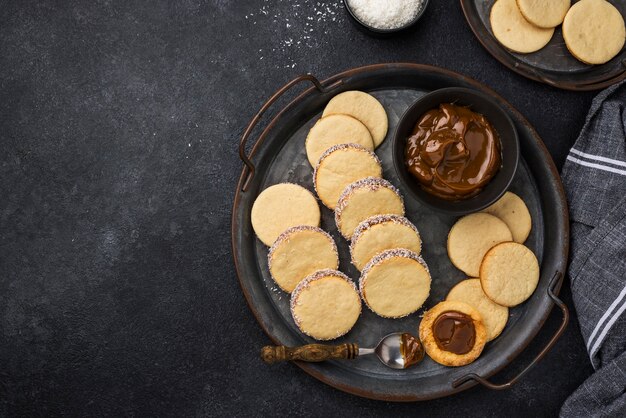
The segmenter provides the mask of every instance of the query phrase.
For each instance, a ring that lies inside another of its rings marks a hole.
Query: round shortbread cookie
[[[524,243],[530,234],[532,223],[531,216],[527,207],[523,200],[518,196],[511,192],[506,192],[499,200],[492,205],[480,212],[488,213],[497,217],[501,220],[505,222],[511,233],[514,241],[520,243]]]
[[[322,118],[318,120],[308,133],[305,144],[308,159],[311,165],[315,168],[320,158],[324,151],[335,145],[347,143],[353,143],[358,144],[369,150],[374,150],[374,145],[372,137],[367,127],[357,119],[348,115],[334,114]]]
[[[491,9],[490,18],[491,27],[495,38],[503,45],[507,48],[515,52],[522,53],[529,53],[534,52],[542,48],[549,42],[552,37],[554,32],[554,28],[550,28],[546,29],[537,27],[527,21],[520,12],[515,0],[497,0]]]
[[[290,304],[291,312],[295,323],[303,333],[318,340],[329,340],[337,338],[347,333],[354,326],[361,312],[361,302],[358,291],[355,285],[345,274],[335,270],[321,270],[308,276],[299,283],[292,293]]]
[[[480,267],[480,277],[481,285],[486,295],[495,302],[501,305],[511,307],[518,305],[528,299],[536,288],[539,280],[540,272],[538,261],[533,252],[524,245],[513,242],[505,242],[495,246],[486,253]]]
[[[314,185],[316,191],[321,201],[330,209],[334,209],[341,194],[348,185],[360,179],[368,177],[382,177],[382,166],[380,161],[376,155],[371,151],[357,144],[348,143],[350,144],[341,144],[333,146],[324,152],[320,158],[313,175]]]
[[[382,317],[391,318],[400,318],[415,312],[423,305],[430,293],[431,277],[427,266],[423,259],[416,253],[405,249],[396,248],[382,252],[376,256],[365,266],[359,281],[359,289],[364,302],[373,312]]]
[[[485,253],[496,244],[512,240],[511,232],[503,221],[492,215],[484,213],[475,213],[463,217],[454,224],[449,233],[447,243],[447,249],[448,255],[452,263],[460,270],[464,272],[471,277],[478,277],[479,273],[479,269]]]
[[[388,120],[387,115],[381,103],[371,95],[361,91],[347,91],[337,95],[330,100],[323,112],[323,117],[335,114],[347,114],[359,120],[367,127],[371,134],[375,147],[377,147],[384,141],[388,128]]]
[[[346,187],[338,201],[337,207],[335,209],[335,221],[338,229],[345,238],[349,240],[357,226],[366,219],[372,216],[386,214],[392,214],[404,216],[404,204],[403,199],[399,192],[392,184],[385,180],[380,178],[369,177],[357,181]]]
[[[460,282],[451,289],[446,298],[447,301],[460,301],[468,304],[477,310],[480,314],[487,333],[487,341],[491,341],[500,335],[508,320],[508,308],[497,304],[487,297],[481,286],[480,279],[471,278]]]
[[[532,24],[541,28],[553,28],[561,24],[571,4],[571,0],[516,0],[518,8],[525,19]]]
[[[288,229],[279,236],[270,249],[268,255],[268,265],[271,276],[281,289],[290,293],[302,279],[319,270],[328,269],[337,269],[339,264],[338,254],[336,245],[331,236],[320,228],[309,226],[297,226]]]
[[[290,183],[281,183],[269,187],[260,193],[253,204],[251,212],[251,223],[258,238],[267,246],[271,246],[281,233],[291,227],[303,225],[320,226],[320,210],[316,200],[312,193],[306,189],[298,185]]]
[[[419,255],[421,251],[422,242],[418,229],[407,218],[396,215],[376,215],[365,220],[358,225],[351,238],[350,251],[352,264],[360,271],[376,255],[385,250],[397,248],[402,248],[410,250]]]
[[[581,0],[571,7],[565,17],[562,28],[563,36],[567,48],[574,57],[587,64],[602,64],[607,62],[618,54],[623,48],[626,36],[626,30],[624,20],[620,12],[611,4],[604,0]]]
[[[465,303],[457,301],[442,301],[426,312],[423,317],[419,327],[419,335],[422,343],[427,354],[436,362],[446,366],[462,366],[471,363],[479,357],[487,341],[486,336],[486,331],[480,313],[471,306]],[[433,326],[438,317],[445,312],[458,312],[470,316],[474,325],[475,337],[474,345],[470,351],[464,354],[458,354],[441,349],[437,344],[433,334]]]

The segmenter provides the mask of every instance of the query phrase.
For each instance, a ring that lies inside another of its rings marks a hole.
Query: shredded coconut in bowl
[[[347,2],[352,11],[360,21],[367,25],[377,29],[396,29],[404,26],[415,18],[422,8],[423,0],[348,0]]]

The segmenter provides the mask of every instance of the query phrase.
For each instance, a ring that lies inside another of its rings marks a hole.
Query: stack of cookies
[[[508,321],[509,308],[524,302],[532,295],[539,281],[539,265],[534,253],[523,244],[529,236],[532,226],[531,216],[523,200],[514,193],[506,192],[502,198],[482,212],[468,215],[459,219],[450,230],[447,243],[448,256],[455,267],[464,272],[469,278],[460,282],[450,290],[445,300],[427,312],[420,326],[420,335],[426,351],[435,361],[448,366],[459,366],[474,361],[480,354],[485,344],[499,336]],[[474,321],[475,331],[472,347],[465,352],[449,352],[436,341],[432,331],[435,321],[442,313],[458,312]]]
[[[552,37],[556,27],[562,24],[563,38],[568,49],[575,58],[587,64],[602,64],[607,62],[618,54],[624,46],[626,31],[623,17],[613,5],[605,0],[581,0],[572,6],[570,0],[497,0],[491,9],[490,18],[491,28],[496,39],[507,48],[517,53],[529,53],[537,51],[546,46]]]
[[[334,212],[336,228],[349,241],[352,262],[361,273],[358,290],[353,280],[338,270],[339,262],[336,244],[330,235],[320,228],[320,210],[314,195],[300,185],[285,183],[269,187],[258,196],[252,208],[251,223],[259,239],[269,247],[268,262],[271,277],[282,290],[291,294],[291,312],[295,323],[303,333],[319,340],[335,339],[352,329],[360,314],[361,298],[372,311],[383,317],[396,318],[408,315],[420,308],[430,293],[430,275],[427,265],[420,256],[422,242],[417,228],[406,218],[403,198],[395,187],[383,178],[381,161],[373,151],[386,137],[388,126],[387,115],[381,103],[371,95],[358,91],[348,91],[335,96],[327,105],[321,117],[310,130],[305,142],[306,157],[314,170],[313,177],[314,189],[321,203]]]

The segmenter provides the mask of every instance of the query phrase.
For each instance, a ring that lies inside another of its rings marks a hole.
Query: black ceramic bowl
[[[413,26],[422,16],[428,5],[428,0],[423,0],[419,10],[414,18],[401,27],[390,29],[381,29],[371,26],[360,20],[349,4],[348,0],[343,0],[345,7],[353,22],[364,32],[374,36],[384,38],[405,30]]]
[[[506,112],[489,96],[478,91],[462,88],[444,88],[427,94],[411,105],[401,118],[394,134],[392,149],[394,166],[404,187],[409,190],[411,195],[421,202],[440,212],[453,215],[462,215],[482,210],[496,201],[504,194],[512,181],[516,171],[519,159],[519,140],[514,124]],[[407,140],[410,136],[416,123],[425,112],[438,107],[443,103],[452,103],[462,106],[468,106],[471,110],[484,115],[496,131],[500,140],[502,157],[502,165],[500,169],[487,185],[476,195],[467,199],[454,201],[442,199],[431,194],[422,189],[417,179],[412,176],[406,167],[405,158],[405,151]]]

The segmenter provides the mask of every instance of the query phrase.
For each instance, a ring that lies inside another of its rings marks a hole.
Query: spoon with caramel
[[[419,339],[407,333],[393,333],[383,337],[375,348],[360,348],[357,344],[351,343],[338,345],[310,344],[298,347],[272,346],[264,346],[261,352],[261,357],[263,361],[269,364],[282,361],[291,361],[296,360],[308,362],[318,362],[337,359],[354,359],[364,355],[375,354],[384,365],[394,369],[405,369],[418,363],[424,358],[424,349]]]

